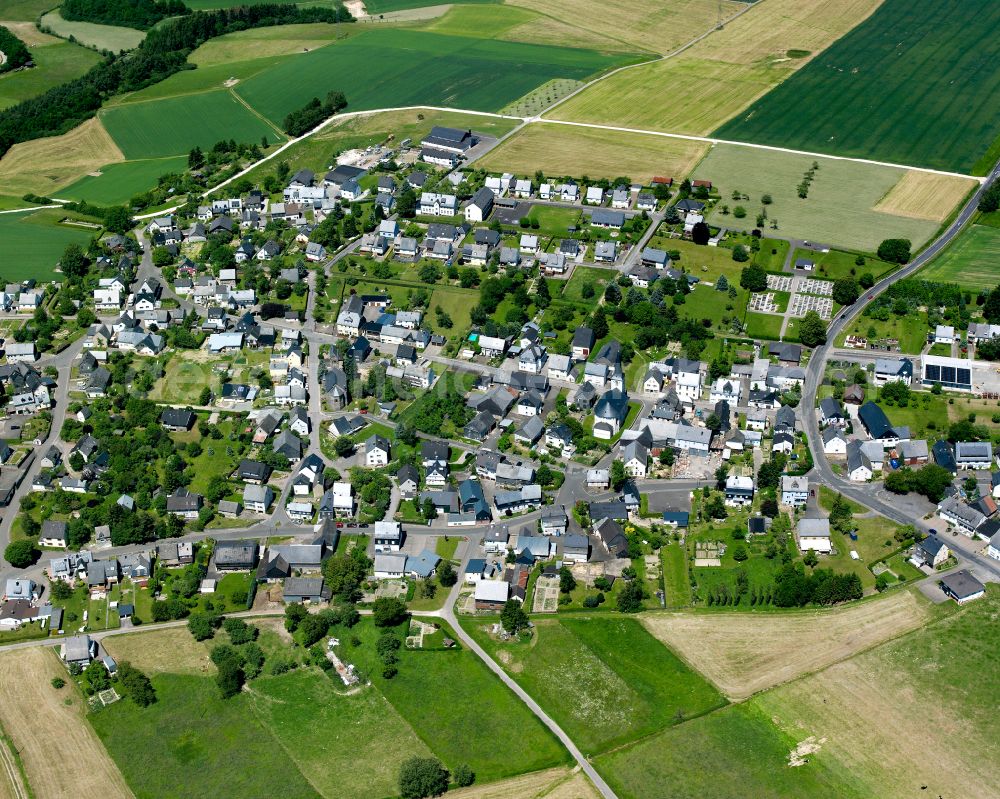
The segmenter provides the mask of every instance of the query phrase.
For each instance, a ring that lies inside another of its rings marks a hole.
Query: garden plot
[[[834,283],[830,281],[819,280],[811,278],[804,278],[799,285],[798,291],[802,293],[821,296],[832,296]]]
[[[769,274],[767,276],[767,288],[773,291],[783,291],[790,292],[792,288],[792,276]]]
[[[559,578],[554,576],[540,576],[536,582],[533,598],[532,613],[554,613],[558,610],[559,588]]]
[[[748,304],[748,311],[767,313],[775,313],[779,311],[778,306],[775,301],[775,294],[772,292],[755,293],[750,296]]]
[[[831,298],[796,293],[792,298],[789,313],[792,317],[803,317],[810,311],[815,311],[825,320],[829,320],[832,315],[833,302]]]

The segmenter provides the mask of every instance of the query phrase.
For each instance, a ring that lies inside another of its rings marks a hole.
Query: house
[[[830,455],[846,455],[848,444],[846,436],[841,428],[833,426],[829,426],[823,430],[821,435],[823,442],[824,453]]]
[[[171,568],[188,564],[193,562],[193,544],[190,542],[181,542],[177,543],[162,543],[156,545],[156,557],[161,565]]]
[[[711,385],[709,400],[714,403],[721,401],[725,401],[731,406],[738,407],[741,393],[741,381],[720,377]]]
[[[593,434],[595,438],[604,439],[610,439],[619,432],[627,417],[629,408],[628,396],[625,392],[618,389],[611,389],[601,396],[594,408],[595,422],[593,428]]]
[[[892,447],[901,441],[910,438],[908,429],[901,428],[897,429],[892,426],[882,408],[871,401],[866,401],[858,410],[858,418],[870,439],[881,442],[884,447]]]
[[[581,326],[575,329],[571,344],[572,357],[576,360],[584,361],[588,359],[594,346],[596,341],[594,331],[588,327]]]
[[[38,594],[38,586],[33,580],[25,578],[11,578],[6,581],[3,597],[3,601],[8,602],[22,600],[30,602],[37,598]]]
[[[616,558],[623,558],[628,556],[629,545],[628,540],[618,522],[610,518],[604,518],[594,524],[594,531],[608,554]]]
[[[617,247],[617,242],[613,241],[599,241],[595,243],[594,252],[594,261],[601,263],[614,263],[617,259],[618,254]]]
[[[491,189],[484,187],[478,190],[465,208],[465,217],[468,222],[483,222],[488,218],[493,207],[495,195]]]
[[[483,545],[484,549],[487,554],[501,554],[507,551],[509,539],[509,528],[505,525],[493,525],[486,530],[483,537]]]
[[[280,432],[275,438],[272,444],[272,449],[274,452],[285,456],[289,461],[294,462],[300,460],[302,453],[302,441],[293,433],[287,429]]]
[[[633,478],[645,478],[647,474],[648,456],[648,449],[637,439],[628,442],[622,449],[622,457],[626,473]]]
[[[937,344],[951,345],[956,342],[955,327],[948,325],[937,325],[934,334],[934,343]]]
[[[604,197],[604,190],[597,186],[591,186],[586,189],[585,202],[588,204],[592,204],[599,205],[603,203]]]
[[[511,586],[508,582],[501,580],[480,580],[475,584],[474,605],[476,610],[495,611],[500,611],[509,599]]]
[[[803,506],[806,504],[809,494],[808,478],[803,476],[795,476],[783,475],[781,478],[781,504],[789,506]]]
[[[797,534],[800,551],[805,552],[812,550],[818,553],[829,554],[832,550],[829,518],[804,518],[799,520],[797,528]]]
[[[465,155],[478,141],[471,131],[441,126],[434,126],[431,130],[421,141],[422,147],[449,152],[459,155]]]
[[[950,551],[945,542],[936,535],[930,535],[915,545],[911,559],[916,565],[937,568],[946,562],[950,555]]]
[[[160,414],[159,421],[166,429],[176,432],[182,432],[189,431],[192,427],[196,419],[195,415],[191,410],[187,409],[167,408]]]
[[[955,463],[959,469],[973,470],[980,469],[989,469],[993,463],[993,454],[992,445],[989,441],[981,442],[961,441],[955,443]]]
[[[846,418],[839,402],[832,397],[828,397],[821,400],[819,404],[820,424],[842,426],[846,424]]]
[[[325,492],[320,504],[320,518],[348,518],[354,516],[354,509],[353,490],[351,484],[346,482],[335,482],[332,487]]]
[[[938,514],[942,519],[955,526],[964,534],[972,536],[985,520],[984,515],[977,509],[968,505],[956,494],[946,498],[937,506]]]
[[[519,252],[526,254],[536,254],[539,250],[539,237],[534,234],[521,234],[519,241]]]
[[[166,511],[171,514],[186,519],[197,519],[203,503],[203,496],[192,493],[183,487],[178,487],[174,493],[167,498]]]
[[[365,443],[365,465],[370,468],[385,466],[388,464],[390,457],[390,446],[388,440],[381,436],[374,434],[367,439]]]
[[[851,384],[845,388],[843,398],[845,403],[853,405],[860,405],[864,403],[865,399],[865,390],[859,384]]]
[[[404,532],[400,523],[392,521],[375,521],[373,537],[375,552],[396,552],[400,550],[402,546],[404,538]]]
[[[590,552],[590,542],[588,536],[579,534],[564,535],[560,542],[562,559],[565,561],[579,563],[585,563],[589,560]]]
[[[423,192],[421,195],[418,212],[422,216],[455,216],[457,209],[457,200],[455,195],[442,194],[438,193]]]
[[[289,577],[284,580],[282,594],[285,603],[316,603],[330,599],[330,592],[325,586],[323,578],[311,578]]]
[[[957,474],[958,467],[953,450],[948,441],[941,439],[932,446],[931,451],[935,463],[940,466],[949,470],[953,475]]]
[[[588,469],[586,476],[586,484],[588,489],[597,490],[607,490],[610,486],[610,471],[607,469]]]
[[[565,535],[567,528],[567,514],[564,506],[560,505],[549,505],[543,507],[541,511],[540,520],[541,531],[543,535],[554,536],[560,536]]]
[[[46,547],[55,547],[66,548],[68,544],[68,524],[64,521],[47,520],[43,522],[39,536],[39,545]]]
[[[616,210],[610,210],[601,208],[593,211],[590,218],[590,222],[593,227],[598,227],[607,229],[620,230],[624,226],[626,217],[623,212]]]
[[[878,387],[890,382],[902,382],[907,385],[911,383],[913,376],[913,363],[908,359],[894,359],[880,358],[876,360],[874,372],[874,382]]]
[[[482,410],[463,428],[463,436],[471,440],[480,442],[485,440],[493,429],[497,420],[489,411]]]
[[[92,640],[89,635],[79,635],[67,639],[61,644],[60,655],[67,666],[74,665],[85,669],[93,659],[97,657],[98,647],[97,642]]]
[[[752,503],[755,489],[753,478],[748,476],[743,476],[731,475],[726,479],[724,491],[726,505],[742,507]]]
[[[944,576],[939,583],[944,593],[961,605],[979,598],[985,595],[985,586],[966,569]]]
[[[255,541],[241,540],[234,541],[218,541],[215,546],[213,557],[217,571],[251,571],[256,568],[258,556],[258,547]]]
[[[533,447],[540,438],[544,432],[544,424],[541,419],[541,417],[536,415],[528,419],[524,424],[519,426],[515,433],[515,440],[529,447]]]
[[[267,485],[261,485],[247,484],[244,489],[242,502],[245,509],[253,513],[263,514],[267,512],[274,500],[274,491]]]
[[[416,494],[419,487],[419,473],[413,465],[406,464],[401,467],[397,473],[397,479],[401,495],[403,499],[412,499]]]
[[[398,579],[403,576],[405,569],[407,557],[405,554],[392,552],[394,553],[376,553],[374,559],[374,578],[377,580]]]
[[[665,525],[672,527],[676,529],[681,528],[687,528],[689,525],[689,511],[671,509],[667,509],[662,514],[662,520]]]

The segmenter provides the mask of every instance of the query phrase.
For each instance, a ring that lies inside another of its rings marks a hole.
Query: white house
[[[939,344],[952,345],[955,341],[955,330],[953,326],[947,325],[937,325],[935,329],[934,338],[934,343]]]
[[[454,216],[457,211],[457,198],[453,195],[425,192],[421,194],[418,214],[425,216]]]
[[[806,504],[809,494],[808,478],[801,476],[794,476],[784,475],[781,479],[781,500],[782,504],[790,506],[802,506]]]
[[[675,391],[679,399],[686,404],[691,404],[700,399],[702,383],[700,370],[699,372],[684,372],[678,373],[675,379]]]
[[[744,476],[730,475],[726,480],[724,492],[726,505],[740,507],[748,505],[752,503],[754,494],[754,482],[752,477],[748,476]]]
[[[797,534],[799,542],[800,551],[804,553],[810,550],[828,555],[832,549],[829,520],[825,518],[803,518],[798,523]]]
[[[721,401],[725,401],[729,403],[731,407],[738,406],[741,394],[741,385],[740,381],[732,378],[719,377],[713,384],[710,390],[710,401],[714,403]]]
[[[388,464],[390,456],[390,446],[388,441],[383,437],[376,434],[368,438],[365,443],[365,465],[370,468],[386,466]]]

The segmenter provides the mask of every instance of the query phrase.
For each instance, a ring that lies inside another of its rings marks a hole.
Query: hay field
[[[1000,281],[1000,272],[997,267],[1000,262],[1000,229],[990,226],[977,224],[965,229],[954,242],[919,272],[919,276],[924,279],[956,283],[968,289],[993,289]]]
[[[910,239],[918,247],[937,231],[938,222],[884,213],[875,207],[904,177],[905,169],[724,144],[716,145],[694,171],[693,178],[712,180],[722,198],[709,215],[709,222],[738,230],[752,230],[764,194],[771,194],[773,201],[767,208],[768,226],[777,219],[777,235],[798,237],[873,253],[883,238],[898,237]],[[798,196],[797,186],[814,162],[819,165],[805,200]],[[956,202],[941,194],[935,201],[934,212],[946,217],[953,209]],[[722,205],[746,207],[748,213],[744,219],[722,214]],[[738,202],[731,200],[733,190],[740,191],[751,199]]]
[[[579,770],[560,767],[526,774],[496,782],[449,790],[448,795],[454,799],[507,799],[512,796],[521,799],[599,799],[599,794],[586,776]]]
[[[194,51],[189,60],[200,68],[220,64],[245,60],[251,52],[254,59],[307,52],[348,35],[348,26],[325,23],[308,23],[259,28],[229,34],[207,41]]]
[[[83,700],[71,683],[59,691],[50,686],[51,679],[58,676],[66,678],[66,672],[54,651],[47,647],[37,647],[0,655],[0,723],[20,754],[31,790],[37,799],[53,799],[72,796],[100,796],[106,799],[130,799],[133,795],[113,762],[85,718]]]
[[[733,700],[740,700],[760,691],[822,668],[917,627],[928,618],[927,608],[908,591],[898,591],[887,597],[842,608],[787,614],[714,613],[710,614],[646,614],[641,619],[651,633],[680,654]]]
[[[909,169],[891,190],[874,206],[874,210],[894,215],[939,222],[944,221],[950,213],[968,194],[977,185],[976,181],[948,175],[942,175]]]
[[[156,186],[161,175],[185,171],[188,162],[184,155],[160,159],[138,160],[104,165],[98,173],[89,174],[59,191],[60,199],[80,199],[106,206],[126,203],[132,198]]]
[[[656,175],[666,175],[680,179],[687,175],[704,156],[709,146],[699,142],[648,135],[562,125],[538,123],[527,126],[478,161],[480,167],[490,170],[532,175],[539,169],[549,175],[586,175],[593,178],[612,178],[625,175],[636,181],[646,182]]]
[[[52,88],[79,77],[100,61],[98,54],[80,45],[44,35],[35,30],[34,38],[44,37],[44,41],[30,47],[35,67],[6,73],[0,76],[0,110],[24,100],[38,96]]]
[[[72,21],[63,19],[56,9],[41,17],[41,24],[49,28],[62,37],[73,37],[85,45],[94,47],[100,50],[109,50],[116,53],[122,50],[132,50],[145,38],[145,32],[127,27],[106,25],[80,21]]]
[[[675,57],[612,75],[559,107],[549,115],[556,118],[706,135],[772,88],[866,18],[877,8],[881,0],[767,0]],[[809,57],[788,58],[789,50],[809,51]]]
[[[33,22],[0,20],[0,25],[8,28],[9,30],[29,47],[42,46],[56,44],[63,41],[57,37],[42,33]]]
[[[609,6],[600,0],[511,0],[511,5],[532,10],[544,16],[630,48],[663,54],[669,53],[713,27],[717,22],[720,9],[717,0],[670,0],[664,3],[651,4],[646,0],[618,0],[613,7],[613,16],[609,16]],[[744,3],[724,0],[721,10],[724,20],[745,7]],[[577,46],[574,41],[565,41],[566,45]]]
[[[125,161],[125,157],[99,120],[92,118],[61,136],[42,138],[16,144],[0,159],[0,182],[5,192],[18,195],[31,192],[44,196],[108,164]]]
[[[208,656],[209,648],[204,644],[195,641],[185,626],[148,632],[139,632],[132,634],[110,636],[101,643],[116,660],[126,660],[150,676],[165,673],[203,675],[215,675],[216,669]]]
[[[843,771],[870,786],[866,795],[897,799],[919,796],[982,799],[997,796],[997,775],[1000,771],[1000,726],[996,713],[1000,685],[995,678],[1000,649],[997,620],[1000,613],[1000,590],[990,585],[987,596],[926,627],[813,675],[752,699],[785,732],[800,742],[812,737],[820,748],[820,756],[834,759]]]

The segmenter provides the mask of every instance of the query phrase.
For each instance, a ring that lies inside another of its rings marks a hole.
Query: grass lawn
[[[564,283],[561,299],[589,307],[595,303],[603,294],[604,289],[608,283],[616,278],[618,273],[614,270],[583,266],[576,266],[570,279]],[[582,295],[583,286],[591,284],[595,291],[594,296],[586,299]]]
[[[980,47],[989,42],[1000,22],[1000,7],[986,0],[930,0],[917,8],[904,0],[886,0],[868,19],[831,45],[827,51],[715,132],[724,138],[956,171],[986,173],[991,165],[980,162],[980,158],[1000,134],[1000,121],[979,103],[980,98],[1000,89],[1000,64],[983,65],[979,60]],[[819,119],[808,119],[798,110],[820,102],[824,111]],[[897,35],[885,36],[886,29],[897,31]]]
[[[759,198],[769,193],[774,201],[766,207],[769,220],[778,220],[778,234],[872,252],[885,237],[908,238],[918,247],[938,229],[939,222],[891,215],[874,210],[874,206],[907,174],[904,169],[727,145],[716,145],[695,170],[692,177],[711,181],[722,198],[707,217],[710,223],[749,231],[754,228],[756,215],[763,207]],[[797,187],[814,162],[819,165],[805,200],[798,197]],[[742,205],[749,211],[743,220],[721,213],[721,205]],[[734,190],[750,196],[750,200],[736,201],[729,199]]]
[[[579,228],[582,216],[582,212],[576,209],[534,204],[526,217],[539,223],[538,229],[527,230],[526,232],[541,236],[556,237],[568,236],[568,228],[572,226]]]
[[[445,560],[455,560],[456,556],[456,552],[458,545],[462,539],[456,536],[450,536],[446,537],[438,537],[436,541],[435,550],[440,557]]]
[[[758,339],[764,339],[779,340],[781,329],[783,321],[783,317],[777,315],[747,312],[746,317],[746,335],[751,338]]]
[[[788,799],[835,796],[856,799],[870,795],[853,789],[848,778],[823,751],[810,755],[807,764],[796,768],[788,767],[788,754],[797,742],[776,728],[765,713],[753,706],[735,705],[687,722],[595,759],[595,765],[621,799],[642,799],[663,794],[663,785],[670,785],[670,795],[678,797],[712,797],[716,799],[742,799],[748,796]]]
[[[929,280],[957,283],[964,288],[979,289],[993,289],[1000,281],[997,271],[997,264],[1000,257],[1000,228],[986,225],[976,224],[964,230],[955,241],[925,267],[920,270],[919,277]]]
[[[666,604],[668,608],[684,607],[690,603],[691,595],[688,573],[688,563],[684,547],[677,543],[672,543],[661,548],[660,552],[665,586]]]
[[[81,245],[85,249],[91,238],[100,233],[100,229],[68,225],[59,223],[67,214],[59,209],[52,209],[32,212],[0,215],[0,271],[7,281],[20,281],[31,277],[41,281],[58,279],[55,267],[67,245],[74,243]]]
[[[102,205],[113,205],[126,203],[134,196],[155,187],[160,176],[167,173],[184,171],[187,165],[187,159],[183,155],[174,157],[132,161],[111,164],[101,167],[99,176],[87,175],[59,192],[59,197],[86,201]]]
[[[824,253],[805,249],[797,248],[793,254],[793,262],[800,258],[814,261],[816,265],[814,272],[809,276],[818,279],[836,280],[845,277],[857,277],[866,273],[871,273],[876,280],[898,269],[898,265],[883,261],[870,256],[865,256],[865,262],[862,266],[855,263],[858,254],[830,248],[828,252]]]
[[[820,506],[828,512],[832,510],[834,501],[838,493],[826,486],[819,486],[819,493],[818,497]],[[867,509],[858,503],[843,496],[843,501],[845,501],[853,514],[864,513]]]
[[[430,312],[426,314],[426,320],[432,331],[446,336],[455,332],[467,331],[471,323],[470,313],[472,308],[478,303],[478,292],[451,287],[437,286],[433,290],[429,304]],[[439,306],[452,319],[452,328],[446,328],[439,324],[435,310]]]
[[[562,725],[586,753],[595,753],[612,748],[725,703],[719,693],[661,644],[634,619],[602,617],[578,618],[568,619],[536,619],[536,642],[497,642],[484,632],[481,621],[470,621],[465,627],[486,647],[515,679]]]
[[[242,694],[228,700],[221,699],[214,680],[204,677],[164,674],[152,677],[158,701],[147,708],[140,708],[129,701],[121,701],[88,716],[94,728],[137,796],[145,797],[179,795],[190,797],[215,797],[225,795],[277,795],[309,799],[320,796],[297,769],[271,731],[253,715],[250,695]]]
[[[100,119],[127,158],[132,159],[156,158],[184,154],[197,145],[208,150],[221,139],[238,138],[240,142],[259,143],[264,136],[272,143],[283,141],[284,137],[273,127],[248,109],[228,91],[220,90],[180,97],[168,98],[153,102],[130,103],[106,108],[100,113]]]
[[[0,75],[0,110],[32,97],[38,96],[53,87],[77,78],[101,60],[98,54],[82,46],[39,33],[46,43],[31,47],[31,54],[36,66],[30,69],[11,72]],[[6,11],[0,11],[0,16],[7,20]]]

